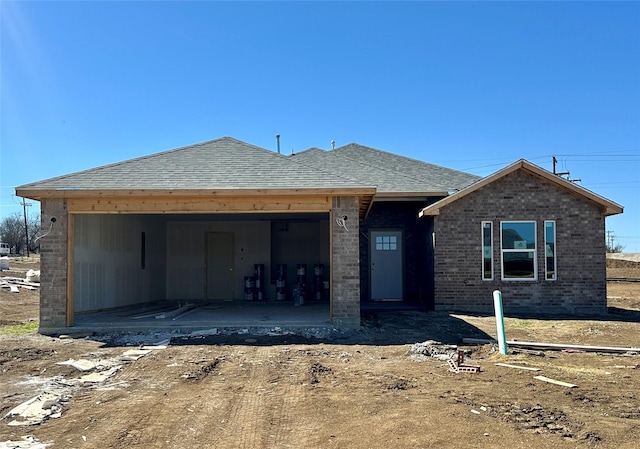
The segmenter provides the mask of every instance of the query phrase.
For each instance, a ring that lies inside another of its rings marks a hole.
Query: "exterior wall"
[[[435,240],[435,297],[436,309],[466,311],[493,311],[492,294],[494,290],[502,290],[505,313],[556,313],[589,314],[606,312],[606,299],[605,220],[598,206],[583,198],[526,172],[516,171],[442,208],[439,215],[434,217]],[[536,221],[538,280],[501,281],[500,222],[506,220],[519,220]],[[557,281],[545,280],[544,227],[544,220],[556,220],[556,245]],[[481,221],[491,221],[493,225],[493,242],[494,280],[482,281],[482,254]]]
[[[330,223],[332,236],[331,241],[332,258],[331,269],[331,293],[332,297],[331,312],[331,323],[339,327],[360,327],[360,272],[359,249],[359,213],[357,197],[334,197]],[[346,227],[348,231],[337,224],[336,219],[347,215]]]
[[[54,329],[66,327],[67,272],[68,260],[67,254],[68,228],[68,218],[66,200],[56,199],[44,199],[41,203],[41,229],[45,232],[51,228],[50,232],[40,240],[41,260],[40,318],[40,332],[45,334]],[[51,227],[51,217],[57,219]]]
[[[366,301],[370,300],[370,261],[369,254],[370,250],[369,231],[379,229],[401,229],[404,233],[404,301],[411,303],[423,304],[428,307],[432,307],[433,294],[432,251],[429,228],[432,224],[431,216],[418,220],[418,211],[434,201],[424,202],[405,201],[403,202],[375,202],[372,207],[367,217],[361,225],[359,243],[361,264],[360,268],[361,290],[361,300]]]

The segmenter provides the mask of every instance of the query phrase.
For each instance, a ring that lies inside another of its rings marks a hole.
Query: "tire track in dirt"
[[[258,347],[251,354],[251,359],[246,358],[240,362],[242,373],[245,377],[242,388],[234,396],[223,419],[224,432],[216,440],[216,446],[221,447],[246,448],[267,447],[271,448],[286,447],[308,447],[305,439],[294,429],[300,425],[296,420],[296,408],[303,394],[302,387],[296,378],[282,378],[283,367],[279,362],[274,348]]]

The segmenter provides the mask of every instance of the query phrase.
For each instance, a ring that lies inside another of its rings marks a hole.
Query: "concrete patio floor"
[[[132,306],[103,312],[76,314],[74,326],[65,329],[68,333],[89,332],[101,333],[106,332],[144,332],[167,331],[190,332],[215,328],[232,328],[259,327],[263,328],[284,327],[297,327],[302,328],[331,326],[329,319],[330,309],[329,302],[308,302],[296,307],[292,301],[213,301],[209,302],[171,301],[163,301],[150,304]]]

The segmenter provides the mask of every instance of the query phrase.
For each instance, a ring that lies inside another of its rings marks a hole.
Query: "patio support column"
[[[68,236],[68,222],[67,205],[65,199],[43,199],[41,203],[41,235],[45,235],[39,240],[41,257],[40,320],[40,332],[45,334],[66,327],[67,319],[67,282],[68,248],[67,244]],[[51,222],[54,217],[56,222]]]
[[[360,327],[360,277],[359,244],[359,217],[358,196],[333,197],[331,217],[330,221],[331,239],[331,323],[337,327],[356,328]]]

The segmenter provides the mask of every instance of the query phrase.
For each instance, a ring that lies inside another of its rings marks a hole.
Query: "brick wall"
[[[448,310],[493,311],[492,292],[497,289],[502,291],[505,313],[562,313],[585,314],[606,312],[606,277],[605,220],[598,206],[582,197],[524,171],[516,171],[444,207],[434,219],[435,239],[435,309]],[[501,281],[500,224],[501,220],[536,220],[538,281]],[[556,220],[556,241],[557,281],[546,281],[544,274],[544,220]],[[493,221],[493,241],[494,281],[483,281],[481,277],[482,246],[481,237],[481,221]]]
[[[361,300],[366,301],[370,300],[370,263],[369,254],[370,250],[369,231],[381,229],[395,229],[402,230],[404,234],[404,301],[412,303],[419,303],[429,307],[433,300],[432,283],[433,276],[431,264],[432,258],[432,250],[429,237],[430,233],[429,229],[432,224],[432,217],[418,218],[418,211],[434,201],[427,202],[423,201],[389,202],[378,202],[374,203],[366,219],[361,224],[360,231],[360,256]]]
[[[360,327],[360,295],[359,226],[359,210],[357,197],[334,197],[331,215],[331,243],[332,247],[331,278],[332,312],[331,323],[340,327]],[[337,224],[336,219],[347,215],[346,227],[348,231]]]
[[[51,228],[51,232],[40,240],[41,260],[40,318],[40,333],[46,333],[66,326],[67,269],[67,241],[68,217],[66,207],[66,200],[56,199],[43,199],[41,205],[41,227],[43,234]],[[57,219],[51,227],[51,217]]]

